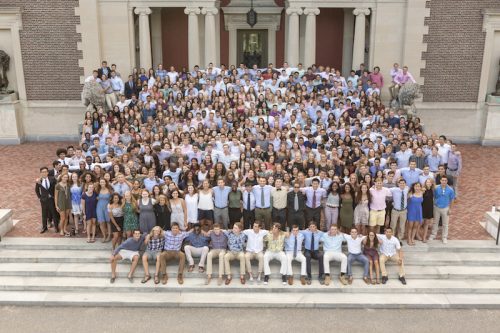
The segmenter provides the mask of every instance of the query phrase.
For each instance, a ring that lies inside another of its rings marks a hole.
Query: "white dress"
[[[193,194],[195,195],[186,194],[185,199],[187,210],[187,219],[188,223],[192,223],[195,224],[199,223],[198,218],[198,193]]]

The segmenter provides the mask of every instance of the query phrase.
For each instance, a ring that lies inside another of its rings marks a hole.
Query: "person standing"
[[[271,207],[271,192],[273,188],[272,186],[266,184],[267,181],[265,177],[260,177],[258,181],[260,184],[253,186],[253,192],[256,201],[255,218],[256,221],[263,221],[265,230],[269,230],[272,218],[271,216],[272,212]]]
[[[286,218],[287,196],[288,193],[287,188],[282,188],[283,180],[279,178],[275,180],[275,187],[271,190],[272,212],[272,218],[273,222],[277,222],[284,229],[286,225]]]
[[[187,228],[187,208],[184,199],[180,197],[180,193],[178,189],[174,189],[171,193],[170,203],[171,211],[171,226],[175,222],[181,231],[185,231]]]
[[[98,199],[96,210],[97,218],[97,222],[99,225],[103,238],[101,242],[107,242],[111,240],[111,228],[109,215],[108,210],[108,206],[111,198],[111,194],[113,190],[108,181],[103,178],[101,178],[98,185],[97,190],[98,195],[97,199]]]
[[[300,186],[297,182],[293,186],[293,191],[287,193],[287,207],[288,215],[287,226],[288,228],[296,224],[301,230],[305,228],[305,217],[304,217],[306,197],[300,190]]]
[[[338,223],[340,203],[340,186],[338,182],[332,182],[327,193],[327,197],[325,205],[325,209],[326,229],[329,231],[332,225],[337,225]]]
[[[210,186],[208,179],[204,179],[202,183],[202,187],[198,194],[199,199],[198,204],[198,217],[200,225],[207,231],[211,229],[214,219],[214,211],[213,190]]]
[[[187,217],[188,227],[191,228],[194,226],[199,224],[198,215],[198,206],[199,196],[194,186],[195,185],[189,184],[187,187],[187,192],[184,199],[186,204],[187,212]]]
[[[407,208],[409,188],[406,185],[406,181],[401,177],[398,182],[398,188],[391,188],[390,191],[392,195],[393,201],[393,208],[391,214],[391,221],[390,226],[394,231],[399,230],[398,235],[400,239],[404,239],[405,235],[405,229],[407,218]],[[399,221],[399,229],[397,229],[398,225]]]
[[[353,224],[354,206],[354,190],[352,184],[348,182],[344,184],[341,190],[340,199],[340,224],[343,231],[347,232],[351,229]]]
[[[246,182],[245,189],[242,194],[243,216],[243,224],[246,230],[252,227],[255,220],[255,212],[256,202],[252,187],[253,186],[251,182]]]
[[[292,225],[292,229],[290,233],[286,236],[285,243],[285,250],[287,258],[287,270],[288,284],[293,286],[293,274],[292,261],[297,261],[301,263],[301,269],[300,280],[302,285],[306,285],[306,273],[307,275],[306,267],[307,269],[306,259],[302,253],[302,249],[304,240],[304,236],[299,232],[299,225]]]
[[[241,222],[242,214],[243,210],[242,201],[242,192],[238,189],[238,185],[236,181],[233,181],[231,185],[231,191],[229,192],[228,199],[229,221],[229,228],[231,229],[235,222]]]
[[[301,191],[305,194],[306,198],[306,218],[307,222],[313,221],[316,225],[320,226],[321,211],[322,209],[321,204],[321,200],[327,196],[326,190],[319,187],[320,182],[318,178],[314,178],[310,187],[302,188],[301,187]]]
[[[447,175],[452,177],[452,182],[451,186],[455,193],[455,201],[458,197],[458,190],[459,176],[461,172],[462,168],[462,157],[460,151],[457,151],[457,147],[456,144],[451,144],[450,150],[448,154],[448,163],[446,173]]]
[[[60,235],[68,237],[72,235],[67,229],[69,222],[69,215],[71,211],[71,193],[69,181],[69,177],[68,173],[64,173],[59,177],[59,181],[55,187],[54,196],[55,207],[57,212],[59,213],[61,226]]]
[[[124,193],[123,204],[122,202],[123,207],[124,221],[124,227],[123,229],[126,234],[126,237],[129,238],[133,236],[133,230],[139,229],[139,225],[137,215],[137,201],[133,197],[131,191],[127,191]],[[93,222],[95,223],[95,217]],[[93,229],[95,230],[95,224]],[[83,195],[82,198],[83,200]]]
[[[427,242],[427,238],[429,227],[432,231],[432,227],[434,222],[434,188],[435,190],[434,181],[432,178],[427,178],[423,186],[423,200],[422,207],[423,221],[422,240],[425,244]]]
[[[434,191],[434,215],[435,221],[432,229],[432,233],[429,240],[434,240],[437,234],[439,226],[439,219],[443,220],[442,221],[442,242],[447,245],[449,219],[450,211],[452,207],[455,196],[454,190],[448,185],[447,186],[448,180],[446,177],[441,177],[440,182],[440,186],[436,187]]]
[[[217,181],[217,186],[213,188],[214,204],[214,222],[222,225],[225,230],[229,227],[228,202],[229,193],[232,189],[228,186],[225,186],[225,182],[223,178],[219,177]]]
[[[409,228],[408,233],[408,237],[407,241],[408,245],[413,246],[415,245],[415,238],[419,231],[421,225],[423,221],[423,214],[422,210],[423,196],[422,188],[420,183],[414,183],[411,187],[409,194],[408,203],[408,226]]]
[[[53,217],[55,224],[55,229],[58,233],[59,221],[55,207],[54,197],[54,193],[56,184],[56,180],[53,178],[49,178],[48,173],[48,167],[40,167],[40,178],[36,181],[35,188],[35,192],[37,196],[40,201],[41,208],[42,222],[42,228],[40,229],[40,233],[45,233],[48,229],[48,225],[47,220],[49,220],[49,216]]]
[[[154,212],[154,208],[155,200],[151,198],[149,192],[144,188],[141,194],[141,199],[139,199],[137,205],[139,209],[139,226],[141,233],[145,234],[149,234],[156,225],[156,217]]]

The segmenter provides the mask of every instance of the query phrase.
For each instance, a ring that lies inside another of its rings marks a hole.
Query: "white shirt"
[[[246,251],[252,253],[258,253],[263,251],[264,242],[263,240],[265,236],[270,232],[266,230],[261,230],[257,233],[252,229],[248,229],[243,231],[243,233],[248,237],[247,242]]]
[[[442,145],[440,143],[436,144],[436,146],[438,149],[438,153],[441,158],[441,162],[445,165],[448,161],[448,154],[451,148],[451,146],[450,145],[445,143],[445,144]]]
[[[388,257],[391,257],[395,255],[397,251],[401,249],[401,245],[399,240],[395,237],[393,236],[389,239],[387,238],[385,234],[380,234],[376,236],[382,241],[382,243],[380,247],[380,253]]]
[[[363,251],[361,251],[361,246],[362,242],[366,236],[357,236],[357,238],[355,239],[351,238],[353,237],[349,235],[350,236],[345,236],[345,240],[347,241],[348,248],[348,252],[351,254],[359,254]]]

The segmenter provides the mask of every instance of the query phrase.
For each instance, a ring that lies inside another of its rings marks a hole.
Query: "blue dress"
[[[110,201],[111,195],[110,193],[100,193],[98,196],[98,201],[96,209],[97,213],[97,222],[99,223],[110,222],[110,219],[108,211],[108,205]]]
[[[97,195],[94,191],[90,197],[85,193],[82,194],[82,198],[85,202],[85,219],[88,220],[98,217],[96,215],[97,199]]]
[[[408,205],[407,210],[408,208],[407,219],[408,221],[422,223],[423,219],[422,207],[423,197],[410,196],[408,201]]]

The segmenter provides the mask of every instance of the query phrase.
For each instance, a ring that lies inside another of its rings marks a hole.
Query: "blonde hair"
[[[164,236],[164,231],[160,226],[156,226],[150,231],[149,235],[151,239],[152,238],[154,237],[154,233],[156,230],[160,230],[159,238],[163,238]]]

